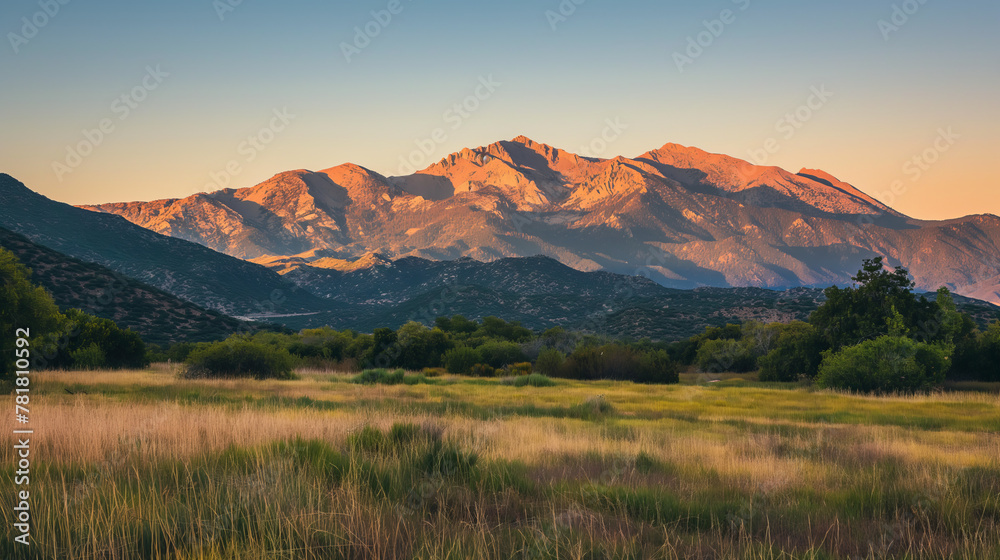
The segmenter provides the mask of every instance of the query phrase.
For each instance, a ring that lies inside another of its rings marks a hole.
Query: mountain
[[[247,326],[242,322],[215,311],[204,309],[166,292],[122,275],[102,266],[81,261],[32,242],[27,238],[0,227],[0,246],[14,253],[20,261],[32,271],[31,281],[48,290],[61,310],[76,308],[97,316],[115,321],[120,326],[138,332],[145,341],[163,345],[181,341],[194,342],[221,339]]]
[[[379,326],[397,327],[412,319],[430,325],[437,316],[461,314],[473,319],[496,315],[537,330],[558,326],[617,336],[676,340],[698,333],[706,326],[749,319],[775,320],[805,319],[823,298],[821,290],[801,288],[782,292],[758,288],[701,288],[692,291],[668,288],[641,275],[622,275],[604,271],[582,272],[547,256],[496,259],[485,263],[466,257],[443,261],[414,257],[391,259],[384,254],[368,252],[345,258],[323,256],[329,249],[307,250],[293,255],[258,258],[284,276],[264,267],[218,253],[201,245],[164,236],[135,225],[118,216],[92,212],[47,200],[9,177],[0,175],[0,225],[21,233],[0,232],[0,239],[36,270],[36,278],[49,288],[62,306],[92,306],[92,296],[100,312],[144,334],[152,341],[214,336],[218,326],[229,325],[229,319],[163,294],[256,318],[263,318],[297,328],[327,325],[370,332]],[[981,324],[997,318],[996,307],[957,297],[960,308],[973,314]],[[137,276],[156,288],[120,276]],[[650,275],[652,269],[635,269]]]
[[[30,190],[9,175],[0,174],[0,226],[24,236],[33,242],[86,262],[95,263],[175,295],[200,306],[228,314],[291,313],[325,311],[331,309],[332,302],[306,293],[265,267],[213,251],[201,245],[155,233],[115,215],[91,212],[53,201]]]
[[[983,215],[934,222],[911,219],[824,171],[807,169],[794,173],[672,143],[634,158],[589,159],[522,137],[452,154],[414,175],[389,178],[351,163],[317,172],[301,170],[282,173],[254,187],[197,194],[184,199],[104,204],[84,208],[117,215],[153,231],[195,242],[239,258],[287,261],[283,272],[323,258],[349,262],[374,253],[392,259],[411,256],[444,261],[467,256],[482,261],[543,254],[581,271],[604,270],[627,274],[641,273],[668,287],[743,286],[777,288],[848,283],[863,258],[883,254],[890,264],[909,267],[920,289],[932,291],[943,285],[958,293],[1000,303],[1000,217]]]

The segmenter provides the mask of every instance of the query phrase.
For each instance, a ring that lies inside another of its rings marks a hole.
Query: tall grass
[[[0,500],[0,519],[8,530],[0,548],[1,558],[221,558],[705,558],[767,559],[788,558],[991,558],[1000,556],[1000,436],[994,426],[1000,416],[997,397],[974,394],[873,398],[795,389],[713,386],[650,387],[621,383],[560,382],[558,386],[524,389],[460,378],[446,385],[357,385],[346,375],[306,374],[298,381],[182,380],[166,373],[46,373],[37,378],[32,426],[36,431],[32,479],[33,545],[27,550],[13,545],[11,500]],[[13,488],[12,421],[0,419],[0,488]]]

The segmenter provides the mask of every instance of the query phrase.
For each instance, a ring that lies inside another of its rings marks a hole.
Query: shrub
[[[539,372],[545,375],[557,375],[565,359],[565,354],[554,348],[546,348],[540,352],[535,364],[535,369]]]
[[[351,382],[357,384],[374,384],[395,385],[404,383],[405,375],[405,371],[400,369],[390,372],[387,369],[381,368],[375,369],[367,369],[352,378]]]
[[[639,355],[639,366],[633,381],[640,383],[661,383],[666,384],[679,383],[679,375],[676,365],[669,357],[668,353],[664,350],[658,350],[641,353]]]
[[[586,419],[599,419],[607,416],[613,414],[615,410],[612,404],[602,395],[596,395],[598,396],[590,397],[583,402],[572,407],[572,411],[581,418]]]
[[[471,369],[471,375],[478,377],[494,377],[496,374],[496,369],[489,365],[483,364],[475,364]]]
[[[727,372],[744,373],[756,370],[756,359],[739,340],[727,339],[706,340],[698,349],[696,361],[700,371],[715,373]]]
[[[758,360],[760,371],[759,377],[761,381],[793,382],[798,380],[800,374],[811,378],[816,376],[822,356],[822,352],[827,348],[822,335],[815,327],[806,323],[795,322],[785,326],[778,338],[775,348]]]
[[[193,350],[189,355],[187,361],[188,367],[186,375],[196,377],[251,377],[259,379],[270,378],[288,379],[292,377],[293,359],[286,349],[270,346],[241,337],[235,337],[225,341],[208,344]]]
[[[388,439],[396,446],[401,447],[409,444],[418,439],[423,433],[420,427],[411,423],[394,423],[388,434]]]
[[[437,367],[433,368],[429,367],[426,367],[422,369],[422,374],[427,377],[438,377],[448,372],[443,368]]]
[[[509,366],[509,371],[511,375],[520,376],[526,376],[532,374],[532,364],[529,362],[521,362]]]
[[[371,452],[379,452],[383,450],[387,447],[388,441],[385,434],[375,427],[369,426],[365,426],[360,431],[350,434],[347,439],[348,446],[353,450]]]
[[[929,390],[943,382],[949,352],[939,346],[917,342],[905,337],[887,335],[853,346],[847,347],[836,353],[826,353],[819,369],[817,383],[820,387],[842,389],[860,392],[881,394],[896,392],[909,393]]]
[[[557,384],[548,377],[544,375],[535,373],[531,374],[505,378],[501,382],[502,385],[518,387],[532,386],[535,387],[549,387],[554,386]]]
[[[585,346],[578,349],[566,359],[559,371],[560,376],[569,378],[594,380],[602,379],[630,380],[643,383],[677,383],[679,379],[675,365],[664,350],[638,351],[619,344],[610,344],[602,346]]]
[[[523,352],[520,345],[513,342],[491,341],[480,346],[478,350],[482,358],[481,362],[489,365],[495,368],[501,368],[507,365],[525,361],[526,357]]]
[[[468,347],[458,347],[447,351],[444,355],[444,362],[445,368],[449,373],[458,374],[469,374],[473,366],[483,361],[482,356],[478,350]]]
[[[432,384],[434,383],[422,374],[406,375],[405,371],[401,369],[397,369],[391,372],[382,368],[365,370],[351,379],[351,383],[374,385],[374,384],[391,385],[395,385],[404,384],[408,385],[425,384]]]
[[[52,362],[55,367],[81,367],[89,369],[102,368],[115,369],[138,368],[146,367],[149,363],[146,346],[138,334],[128,329],[123,329],[111,320],[95,317],[76,309],[71,309],[66,312],[66,316],[69,321],[67,337],[68,343],[65,351]],[[81,357],[81,365],[77,366],[74,353]]]
[[[106,364],[105,355],[103,351],[97,344],[92,343],[84,347],[71,351],[70,356],[73,368],[87,370],[94,370],[104,368]]]
[[[479,457],[474,453],[464,451],[453,444],[435,440],[424,454],[417,460],[417,467],[423,472],[429,475],[437,476],[463,478],[468,476],[475,468]]]

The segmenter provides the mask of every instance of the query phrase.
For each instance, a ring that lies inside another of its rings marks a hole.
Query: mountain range
[[[329,305],[327,301],[300,290],[293,284],[265,267],[217,252],[198,244],[162,235],[137,226],[118,216],[87,211],[49,199],[31,190],[9,175],[0,174],[0,226],[25,237],[34,243],[85,262],[99,264],[118,273],[158,288],[208,309],[213,309],[229,315],[246,315],[265,312],[311,312]]]
[[[82,208],[121,217],[148,230],[196,243],[231,256],[262,263],[287,276],[307,266],[306,272],[288,278],[315,287],[317,270],[352,271],[411,256],[440,262],[466,257],[486,262],[512,257],[544,255],[580,271],[601,271],[646,276],[664,286],[678,288],[743,286],[768,288],[815,287],[849,283],[863,258],[883,255],[891,265],[908,267],[919,289],[932,291],[943,285],[960,294],[1000,304],[1000,218],[984,214],[943,221],[911,219],[825,171],[805,169],[795,173],[671,143],[633,158],[600,159],[580,156],[522,137],[473,149],[464,149],[410,176],[388,177],[351,163],[319,171],[289,170],[253,187],[197,194],[181,199],[100,204]]]
[[[702,331],[706,326],[746,320],[781,321],[806,318],[824,298],[820,289],[801,288],[779,291],[753,287],[680,289],[667,288],[641,275],[623,275],[604,271],[580,272],[546,256],[502,258],[485,263],[466,257],[442,261],[411,257],[394,258],[371,252],[353,260],[313,255],[257,258],[272,268],[221,254],[201,245],[155,233],[117,216],[85,210],[47,199],[7,175],[0,176],[0,243],[34,271],[33,279],[48,289],[62,308],[79,307],[132,328],[152,342],[216,339],[247,327],[217,312],[280,323],[296,329],[326,325],[369,332],[378,327],[397,327],[412,319],[431,325],[437,316],[463,315],[473,320],[493,315],[539,330],[558,326],[621,337],[678,340]],[[996,306],[957,296],[956,303],[983,325],[1000,317]]]

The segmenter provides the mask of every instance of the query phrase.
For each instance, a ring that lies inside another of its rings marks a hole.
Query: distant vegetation
[[[1000,322],[981,329],[974,318],[958,309],[948,291],[942,288],[933,299],[916,295],[906,269],[886,269],[881,258],[865,260],[851,287],[825,289],[825,302],[804,321],[766,324],[754,321],[709,327],[699,334],[674,343],[620,339],[553,328],[540,332],[494,316],[472,321],[462,316],[438,317],[432,327],[411,321],[398,329],[378,328],[369,334],[326,327],[299,331],[273,330],[235,334],[219,342],[183,342],[166,347],[146,346],[136,333],[74,309],[60,314],[47,293],[29,283],[27,270],[8,252],[3,252],[4,326],[24,325],[35,329],[46,367],[70,369],[137,368],[155,360],[186,364],[186,375],[200,377],[290,378],[295,368],[362,372],[358,383],[419,383],[443,372],[475,376],[520,378],[535,374],[549,378],[589,380],[624,380],[642,383],[676,383],[683,368],[703,373],[754,373],[763,382],[810,382],[819,387],[871,393],[922,393],[941,386],[946,379],[989,382],[1000,381]],[[394,370],[430,373],[402,378]],[[514,384],[543,383],[538,376],[532,381],[510,381]]]
[[[114,320],[116,324],[140,334],[146,343],[161,345],[184,341],[209,341],[221,339],[247,325],[237,319],[198,306],[145,283],[126,277],[100,265],[79,260],[37,244],[22,236],[0,227],[0,246],[13,252],[23,265],[32,270],[31,281],[47,290],[61,310],[79,309],[101,318]]]
[[[29,329],[31,369],[56,368],[74,369],[139,368],[149,365],[145,345],[139,336],[130,330],[121,328],[112,321],[95,317],[78,310],[71,309],[64,314],[60,312],[50,294],[30,281],[31,272],[19,262],[13,253],[0,247],[0,332],[5,333],[0,340],[1,359],[0,364],[0,381],[6,386],[12,377],[15,364],[14,334],[16,329]]]
[[[155,360],[187,363],[189,371],[196,375],[264,377],[284,377],[291,368],[283,367],[280,372],[258,366],[265,356],[278,363],[307,368],[354,371],[365,370],[362,378],[373,376],[370,381],[358,382],[386,383],[405,382],[387,371],[393,369],[415,371],[443,369],[449,373],[486,377],[507,376],[527,376],[535,372],[559,378],[628,380],[645,383],[677,383],[678,372],[664,345],[648,343],[613,342],[605,338],[554,329],[538,334],[517,324],[491,316],[479,322],[456,316],[439,318],[433,328],[412,321],[395,331],[383,327],[370,334],[324,328],[303,330],[299,333],[261,332],[251,335],[239,334],[217,343],[178,344],[150,356]],[[254,349],[254,360],[242,361],[250,348]]]
[[[683,364],[694,365],[704,372],[758,372],[762,381],[793,381],[812,378],[818,386],[862,392],[883,393],[927,391],[942,384],[946,378],[980,381],[1000,381],[1000,363],[991,357],[1000,357],[1000,322],[981,330],[970,316],[958,311],[949,292],[942,288],[933,302],[912,292],[913,284],[905,269],[885,270],[881,257],[865,261],[855,280],[856,286],[844,288],[832,287],[826,290],[827,301],[810,316],[809,322],[764,325],[756,322],[709,328],[702,334],[670,347],[672,356]]]

